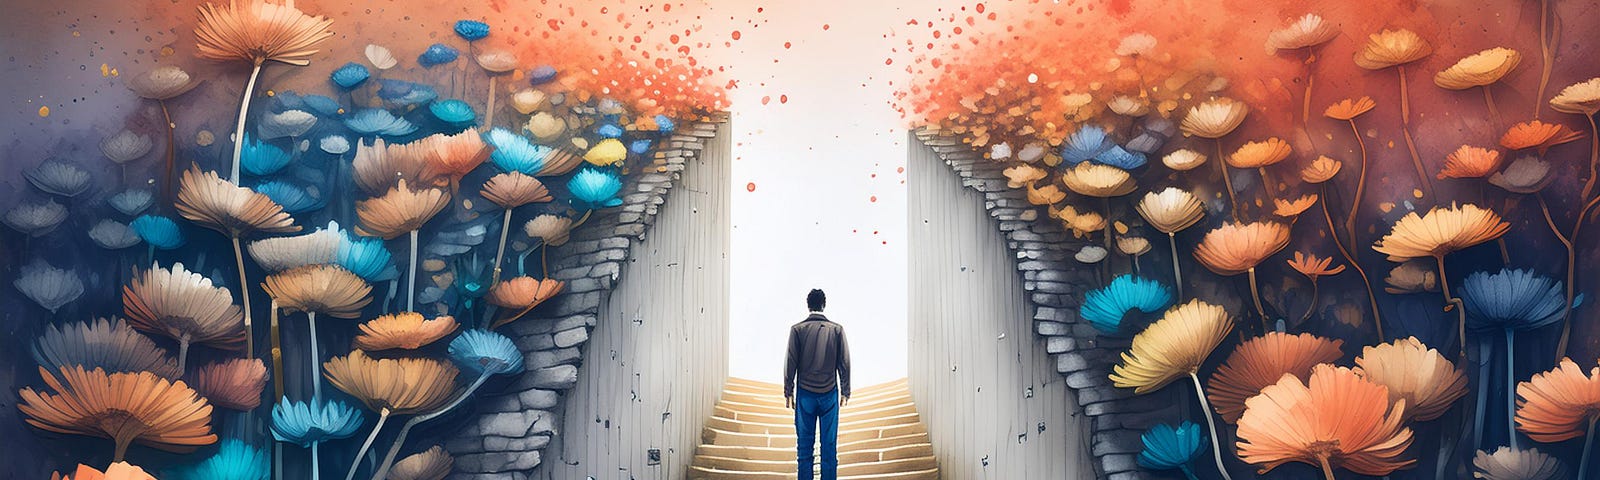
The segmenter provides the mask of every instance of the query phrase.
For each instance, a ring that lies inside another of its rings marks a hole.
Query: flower
[[[1491,453],[1483,450],[1477,451],[1472,463],[1476,470],[1472,477],[1488,480],[1555,480],[1566,478],[1561,461],[1534,448],[1520,449],[1503,446]]]
[[[80,464],[72,475],[67,477],[60,477],[60,480],[157,480],[140,467],[134,466],[126,462],[114,462],[103,472],[86,465]],[[51,479],[58,479],[59,473],[53,473]]]
[[[90,369],[99,369],[112,373],[147,371],[161,378],[175,379],[182,375],[175,361],[149,338],[139,334],[122,320],[99,318],[92,321],[47,326],[32,348],[32,356],[40,366],[52,371],[74,366]]]
[[[1561,93],[1549,101],[1552,108],[1560,112],[1592,116],[1600,111],[1600,76],[1564,88]]]
[[[398,61],[389,49],[380,45],[368,44],[364,49],[365,58],[376,68],[380,70],[387,70],[397,65]]]
[[[568,190],[574,197],[573,201],[575,206],[579,204],[589,209],[608,207],[614,207],[622,204],[622,200],[616,197],[622,187],[621,179],[614,173],[593,168],[585,168],[572,177],[567,184]]]
[[[469,104],[463,101],[455,99],[450,99],[441,101],[434,102],[429,105],[429,110],[435,118],[447,123],[459,125],[463,125],[470,124],[476,120],[476,113]]]
[[[274,145],[260,142],[247,133],[241,149],[241,168],[246,172],[256,176],[266,176],[276,173],[288,165],[292,159],[289,153]]]
[[[25,296],[53,314],[61,307],[79,298],[84,292],[83,282],[75,273],[69,270],[54,268],[43,260],[37,258],[22,268],[20,273],[13,283],[14,287]]]
[[[1318,194],[1305,194],[1293,200],[1274,199],[1274,214],[1281,217],[1289,218],[1296,217],[1307,210],[1317,202]]]
[[[1439,87],[1452,90],[1462,90],[1470,88],[1487,86],[1497,82],[1518,65],[1520,61],[1520,54],[1514,50],[1502,47],[1496,47],[1465,57],[1450,67],[1434,75],[1434,83]]]
[[[277,113],[270,113],[263,116],[257,130],[262,137],[269,140],[287,137],[299,137],[307,133],[317,123],[318,118],[310,112],[298,109],[292,109]]]
[[[532,203],[551,202],[553,198],[546,187],[534,177],[517,172],[499,174],[492,177],[484,183],[482,193],[483,197],[500,206],[509,209]]]
[[[1269,34],[1266,44],[1269,53],[1279,50],[1292,50],[1317,46],[1332,40],[1339,35],[1338,26],[1324,20],[1321,16],[1314,14],[1306,14],[1282,29],[1273,31]]]
[[[473,20],[459,20],[454,25],[453,29],[456,34],[469,42],[478,40],[487,37],[490,32],[490,26],[484,22]]]
[[[401,106],[412,106],[423,105],[438,98],[437,91],[430,86],[424,84],[394,79],[385,78],[380,80],[380,87],[377,92],[378,97],[383,100]],[[392,135],[402,135],[405,133],[398,133]]]
[[[1149,104],[1134,97],[1123,95],[1118,95],[1106,102],[1107,107],[1114,112],[1121,115],[1133,117],[1143,116],[1149,113],[1150,109]]]
[[[1092,125],[1083,125],[1075,132],[1067,137],[1062,145],[1060,154],[1063,160],[1069,164],[1076,164],[1090,159],[1107,151],[1116,146],[1108,136],[1106,130],[1101,127]]]
[[[1522,194],[1531,194],[1540,191],[1552,181],[1553,177],[1549,176],[1550,164],[1542,159],[1532,156],[1524,156],[1513,161],[1502,171],[1493,174],[1488,178],[1488,182],[1510,192]]]
[[[221,446],[217,452],[198,464],[178,471],[178,480],[267,480],[271,472],[269,454],[263,450],[234,439],[229,439],[221,441]]]
[[[459,55],[458,50],[441,43],[436,43],[429,46],[418,58],[418,63],[424,67],[430,68],[437,65],[453,62]]]
[[[1369,36],[1368,42],[1354,56],[1355,63],[1362,68],[1370,70],[1379,70],[1416,61],[1431,54],[1431,46],[1416,33],[1407,29],[1390,30],[1386,29]]]
[[[1258,168],[1273,165],[1287,158],[1291,151],[1288,143],[1276,137],[1271,137],[1263,141],[1247,142],[1226,159],[1229,166],[1241,169]]]
[[[294,225],[293,220],[281,207],[266,196],[222,179],[214,172],[201,172],[197,167],[186,171],[181,180],[177,200],[177,209],[183,217],[206,227],[235,238],[254,233],[282,233],[299,231],[301,227]]]
[[[130,222],[130,226],[143,241],[161,250],[172,250],[180,247],[186,242],[176,223],[169,218],[162,216],[142,215]]]
[[[134,276],[123,289],[124,314],[131,326],[141,331],[158,334],[182,341],[210,345],[218,348],[238,349],[244,346],[246,334],[240,308],[233,304],[233,298],[228,288],[213,286],[211,280],[199,274],[186,270],[182,263],[176,263],[169,269],[163,269],[157,264],[152,268]]]
[[[1151,226],[1164,233],[1172,235],[1197,223],[1204,214],[1203,205],[1192,193],[1175,187],[1168,187],[1159,192],[1147,193],[1135,207],[1138,212]]]
[[[1066,194],[1056,185],[1052,183],[1036,189],[1033,185],[1026,185],[1027,194],[1027,198],[1030,203],[1036,205],[1051,205],[1064,199]]]
[[[1537,148],[1541,155],[1549,148],[1553,146],[1574,141],[1582,138],[1582,134],[1571,129],[1562,124],[1547,123],[1535,120],[1515,124],[1500,138],[1500,145],[1511,150],[1518,150],[1530,148]]]
[[[388,278],[389,265],[391,254],[384,245],[382,240],[371,238],[355,238],[347,233],[336,250],[334,263],[369,281],[374,281]]]
[[[391,147],[401,150],[400,155],[422,158],[424,167],[421,173],[422,178],[431,180],[446,178],[452,181],[457,181],[480,165],[491,156],[491,148],[474,129],[468,129],[455,135],[437,134],[431,135],[413,143]]]
[[[220,61],[246,61],[259,65],[267,61],[275,61],[296,65],[307,65],[311,56],[318,52],[317,45],[334,34],[328,30],[333,22],[321,16],[313,17],[295,8],[292,0],[279,4],[264,0],[246,0],[242,6],[238,0],[230,0],[228,6],[222,7],[208,3],[199,7],[200,19],[195,28],[198,49],[197,56]]]
[[[1138,256],[1149,252],[1151,248],[1151,244],[1149,240],[1143,237],[1127,236],[1121,236],[1116,239],[1118,250],[1127,255]]]
[[[1080,213],[1070,205],[1059,211],[1052,214],[1062,220],[1064,226],[1074,231],[1077,235],[1081,236],[1096,232],[1106,227],[1107,223],[1105,217],[1097,212],[1087,211]],[[1099,261],[1098,257],[1093,261]]]
[[[1007,184],[1009,188],[1022,188],[1025,186],[1030,186],[1038,180],[1044,178],[1047,174],[1045,170],[1028,164],[1020,164],[1004,169],[1002,173],[1008,178]]]
[[[1330,118],[1343,121],[1349,121],[1371,110],[1375,107],[1375,103],[1369,96],[1364,96],[1357,99],[1346,98],[1331,105],[1325,109],[1324,115]]]
[[[1237,423],[1244,412],[1247,400],[1261,393],[1262,389],[1274,384],[1288,374],[1301,381],[1309,376],[1314,366],[1335,361],[1342,357],[1342,340],[1325,338],[1305,333],[1296,335],[1280,332],[1268,332],[1262,336],[1243,341],[1218,368],[1207,383],[1206,396],[1218,414],[1228,423]]]
[[[1385,279],[1386,286],[1385,291],[1391,294],[1406,294],[1439,291],[1438,278],[1433,269],[1419,261],[1412,260],[1404,262],[1392,269]]]
[[[1465,374],[1436,350],[1428,347],[1413,336],[1378,345],[1364,347],[1361,355],[1355,359],[1355,373],[1368,380],[1386,387],[1391,402],[1403,402],[1406,407],[1404,418],[1420,422],[1433,420],[1444,414],[1455,401],[1467,393]]]
[[[565,244],[570,236],[572,220],[566,217],[548,214],[542,214],[528,221],[524,226],[524,231],[529,237],[540,239],[546,246],[559,246]]]
[[[1074,259],[1085,264],[1094,264],[1103,260],[1107,257],[1109,252],[1106,248],[1096,245],[1085,245],[1074,255]]]
[[[148,136],[136,134],[127,130],[123,130],[118,133],[103,140],[99,145],[101,152],[114,163],[123,164],[143,157],[151,150],[153,145],[152,140]]]
[[[125,79],[126,86],[137,95],[145,99],[160,100],[167,100],[183,94],[197,86],[199,82],[193,80],[189,74],[179,67],[170,65],[155,68],[142,74],[130,76]]]
[[[524,115],[531,115],[541,107],[547,99],[547,95],[542,91],[531,89],[524,89],[513,93],[510,98],[509,102],[515,110]]]
[[[1187,149],[1180,149],[1167,154],[1163,159],[1163,164],[1174,170],[1181,171],[1188,171],[1203,165],[1207,159],[1206,155]]]
[[[440,339],[457,329],[457,323],[452,316],[444,315],[430,320],[415,312],[400,312],[392,314],[380,316],[359,325],[361,333],[354,340],[355,347],[367,351],[377,351],[393,349],[414,350]]]
[[[1345,270],[1346,266],[1340,265],[1331,267],[1332,257],[1322,258],[1296,251],[1292,260],[1286,261],[1292,268],[1314,281],[1319,277],[1335,275]]]
[[[342,155],[348,152],[351,146],[349,140],[341,135],[329,135],[320,139],[318,143],[319,148],[328,154],[337,155]]]
[[[301,213],[321,208],[324,204],[322,200],[314,196],[306,190],[292,184],[281,181],[268,181],[255,186],[253,190],[266,196],[275,203],[279,204],[287,212],[291,214]]]
[[[65,206],[52,200],[47,200],[42,203],[31,203],[18,205],[7,212],[3,220],[8,225],[22,233],[35,237],[39,237],[47,234],[54,230],[69,215]]]
[[[260,405],[260,396],[268,380],[268,374],[265,365],[261,359],[236,358],[206,365],[189,375],[191,386],[212,404],[218,407],[241,411],[250,411]]]
[[[397,462],[389,472],[388,480],[441,480],[450,473],[453,466],[453,459],[444,449],[436,445],[423,452],[411,455]]]
[[[420,148],[386,145],[382,138],[375,140],[372,145],[358,144],[352,164],[357,185],[365,192],[372,195],[383,194],[403,180],[415,183],[423,180],[423,171],[426,165]]]
[[[525,310],[531,309],[559,293],[564,286],[563,282],[551,279],[535,279],[531,277],[523,276],[503,280],[494,287],[488,295],[487,300],[492,304],[503,308]]]
[[[599,142],[587,151],[584,156],[585,161],[593,165],[602,167],[609,166],[622,161],[626,158],[627,150],[625,146],[619,141],[613,138],[609,138]]]
[[[1118,388],[1134,388],[1137,395],[1158,389],[1179,377],[1192,374],[1233,327],[1233,323],[1225,309],[1196,299],[1167,311],[1162,318],[1134,337],[1129,351],[1122,353],[1122,362],[1114,367],[1110,379]]]
[[[345,125],[352,130],[364,136],[402,136],[411,134],[417,130],[416,126],[403,118],[396,117],[385,109],[363,109],[346,116],[344,120]]]
[[[531,116],[524,126],[527,131],[542,140],[554,140],[565,131],[567,126],[564,121],[547,112],[540,111]]]
[[[140,238],[132,228],[125,224],[112,220],[100,220],[86,233],[98,246],[110,250],[116,250],[133,246],[140,243]]]
[[[510,338],[489,330],[475,329],[465,331],[449,344],[449,353],[452,359],[464,369],[482,375],[513,374],[523,371],[523,354]]]
[[[340,401],[323,399],[306,402],[293,402],[285,397],[272,407],[270,425],[274,438],[281,442],[293,443],[307,448],[314,443],[351,437],[363,423],[362,415],[353,407]]]
[[[383,196],[357,202],[357,213],[360,220],[362,233],[390,239],[415,231],[448,205],[449,201],[449,193],[441,189],[431,188],[412,190],[403,179],[397,186],[391,189]]]
[[[26,171],[24,175],[30,183],[44,192],[65,197],[73,197],[87,190],[90,185],[90,177],[89,172],[76,165],[53,159],[44,162],[33,169]]]
[[[331,223],[327,229],[319,229],[312,233],[296,236],[267,238],[250,242],[246,249],[259,266],[271,272],[278,272],[306,265],[330,263],[334,260],[335,253],[343,236],[336,223]]]
[[[1593,421],[1600,412],[1600,368],[1591,368],[1587,374],[1569,358],[1563,358],[1555,369],[1536,374],[1528,381],[1517,383],[1517,393],[1520,397],[1515,418],[1519,430],[1535,441],[1543,443],[1559,442],[1584,436],[1587,423]]]
[[[292,312],[319,313],[339,318],[351,319],[359,317],[360,311],[370,302],[371,287],[366,281],[345,269],[334,265],[308,265],[267,276],[262,287],[281,309]]]
[[[1155,37],[1147,33],[1139,32],[1128,35],[1121,39],[1115,53],[1120,56],[1129,56],[1148,55],[1154,48],[1157,42]]]
[[[111,196],[105,201],[119,212],[129,216],[133,216],[138,214],[154,204],[154,195],[150,190],[134,189],[129,189]]]
[[[1154,280],[1128,275],[1120,275],[1104,287],[1089,292],[1085,297],[1078,315],[1104,334],[1117,333],[1121,328],[1122,322],[1129,311],[1136,310],[1148,314],[1164,310],[1172,304],[1173,298],[1172,289]]]
[[[1145,431],[1141,436],[1143,448],[1137,459],[1139,466],[1156,470],[1166,470],[1183,468],[1205,451],[1207,445],[1202,439],[1202,428],[1191,422],[1185,421],[1175,428],[1167,424],[1158,424]]]
[[[1500,237],[1509,231],[1509,224],[1492,211],[1469,204],[1457,205],[1453,204],[1449,207],[1434,207],[1423,217],[1414,212],[1409,213],[1394,224],[1390,233],[1378,241],[1373,247],[1376,251],[1388,255],[1392,262],[1409,258],[1438,257]]]
[[[26,422],[36,428],[62,434],[92,436],[111,439],[115,445],[114,459],[120,461],[129,445],[135,442],[162,450],[181,453],[217,441],[210,427],[211,405],[181,381],[168,381],[148,372],[130,373],[108,373],[100,369],[88,370],[75,366],[55,372],[40,367],[40,375],[55,394],[44,393],[27,386],[20,391],[18,408],[26,417]]]
[[[1460,179],[1485,177],[1499,168],[1501,159],[1499,151],[1465,145],[1463,145],[1447,156],[1444,166],[1437,175],[1437,179],[1455,178]]]
[[[489,72],[496,74],[509,72],[516,69],[518,60],[514,53],[504,50],[490,50],[479,54],[475,59],[479,66]]]
[[[1496,329],[1532,330],[1552,324],[1562,319],[1565,300],[1562,282],[1537,274],[1531,270],[1514,269],[1501,269],[1498,273],[1476,272],[1467,276],[1458,292],[1466,310],[1468,327],[1475,330]]]
[[[364,403],[369,409],[382,412],[386,410],[391,414],[409,414],[434,410],[449,401],[455,387],[454,382],[459,370],[449,364],[428,358],[371,359],[362,350],[354,350],[348,356],[332,358],[324,364],[325,375],[330,383]]]
[[[1212,99],[1190,108],[1180,124],[1180,128],[1185,134],[1214,139],[1225,136],[1237,128],[1242,122],[1249,112],[1248,106],[1242,102],[1225,97]]]
[[[1063,183],[1071,190],[1082,195],[1101,198],[1122,196],[1131,192],[1138,186],[1128,171],[1115,167],[1087,162],[1081,163],[1065,172],[1062,178]]]
[[[368,68],[358,63],[350,62],[330,73],[330,80],[338,86],[344,89],[353,89],[359,86],[365,82],[370,78],[371,74]]]
[[[1244,461],[1261,466],[1261,473],[1265,473],[1285,463],[1297,461],[1315,465],[1327,465],[1324,470],[1331,470],[1336,465],[1363,475],[1381,476],[1415,464],[1415,459],[1403,459],[1405,450],[1413,442],[1413,433],[1410,428],[1402,426],[1406,405],[1402,402],[1391,405],[1386,387],[1364,379],[1350,369],[1324,364],[1313,367],[1307,383],[1288,375],[1262,390],[1261,394],[1246,401],[1246,409],[1238,421],[1239,455]]]
[[[490,160],[505,173],[516,172],[531,176],[539,174],[544,167],[546,159],[553,153],[554,149],[546,146],[533,144],[526,138],[505,129],[496,127],[486,134],[486,141],[495,148],[490,155]]]
[[[1283,223],[1268,221],[1247,223],[1229,222],[1207,233],[1195,250],[1194,255],[1207,268],[1220,275],[1236,275],[1253,269],[1264,260],[1280,251],[1287,246],[1289,239],[1289,227]]]

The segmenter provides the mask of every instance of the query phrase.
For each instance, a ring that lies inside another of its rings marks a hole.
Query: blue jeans
[[[839,404],[839,398],[837,389],[824,393],[815,393],[796,387],[795,410],[797,438],[798,479],[803,480],[813,479],[813,446],[816,441],[820,422],[821,448],[821,480],[835,480],[837,476],[837,439]]]

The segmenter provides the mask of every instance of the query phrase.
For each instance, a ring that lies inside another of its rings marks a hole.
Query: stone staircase
[[[781,385],[734,378],[729,378],[712,417],[707,422],[702,434],[702,444],[698,449],[688,473],[689,480],[796,479],[796,441],[793,411],[785,407]],[[856,389],[851,400],[841,411],[838,439],[839,478],[851,480],[938,480],[940,476],[926,427],[922,424],[906,382],[902,380]]]

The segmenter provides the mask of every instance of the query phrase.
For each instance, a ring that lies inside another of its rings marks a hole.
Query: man
[[[798,479],[809,480],[813,478],[813,449],[820,423],[821,437],[821,480],[833,480],[837,479],[837,436],[839,409],[848,402],[850,395],[850,364],[848,347],[842,327],[822,315],[826,300],[823,290],[813,288],[807,296],[807,304],[810,311],[809,317],[791,327],[784,378],[784,392],[787,406],[796,412]]]

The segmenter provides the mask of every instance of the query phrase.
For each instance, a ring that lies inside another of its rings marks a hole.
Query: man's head
[[[824,310],[826,302],[826,297],[824,292],[819,289],[812,289],[807,296],[807,303],[809,310],[819,312]]]

